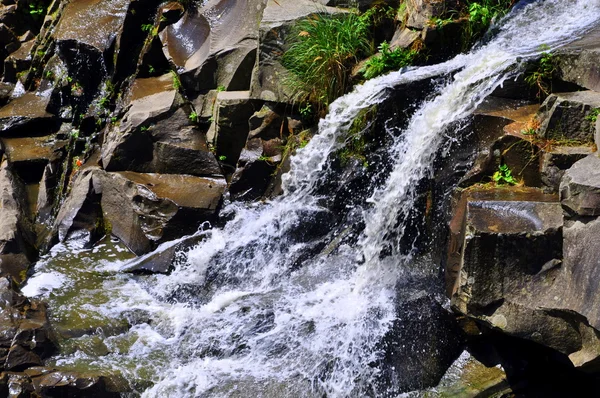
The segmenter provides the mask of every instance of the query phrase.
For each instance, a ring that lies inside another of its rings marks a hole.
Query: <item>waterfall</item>
[[[599,20],[600,0],[545,0],[526,5],[498,22],[498,31],[489,42],[442,64],[402,70],[367,82],[331,104],[329,115],[319,123],[319,133],[292,158],[291,170],[283,178],[284,195],[268,202],[252,204],[231,203],[222,211],[230,220],[222,227],[203,232],[204,240],[185,255],[172,274],[140,277],[120,275],[101,285],[110,299],[93,310],[106,317],[127,318],[132,327],[125,333],[105,338],[109,354],[99,357],[80,352],[58,358],[58,366],[84,362],[101,368],[120,369],[130,380],[151,379],[154,386],[136,385],[143,397],[235,397],[259,396],[272,397],[363,396],[380,371],[372,365],[382,355],[378,345],[395,319],[396,283],[412,273],[418,259],[398,246],[413,207],[418,183],[432,174],[434,159],[447,142],[446,131],[452,124],[469,116],[488,95],[519,70],[520,62],[573,40]],[[298,237],[298,230],[306,227],[306,216],[326,213],[319,189],[331,172],[330,155],[344,145],[342,138],[359,112],[386,99],[390,88],[442,75],[452,75],[415,112],[402,131],[389,131],[394,138],[388,154],[395,161],[383,184],[376,186],[365,209],[359,209],[365,227],[352,245],[343,240],[332,250],[320,250],[308,258],[300,257],[311,243]],[[119,264],[107,264],[103,271],[113,273]],[[42,266],[37,273],[57,273]],[[424,266],[435,274],[435,263]]]

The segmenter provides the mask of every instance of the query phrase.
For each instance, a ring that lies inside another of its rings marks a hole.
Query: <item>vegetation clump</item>
[[[283,56],[282,63],[292,74],[287,84],[299,94],[298,101],[316,104],[320,109],[324,109],[336,98],[344,94],[349,86],[350,69],[360,59],[370,55],[372,51],[372,42],[370,36],[370,30],[375,9],[371,9],[362,15],[352,12],[340,15],[334,15],[325,13],[317,14],[299,22],[293,29],[291,36],[292,40],[289,48]]]
[[[552,54],[548,52],[544,52],[542,55],[535,68],[526,73],[525,82],[532,87],[537,87],[538,91],[537,96],[548,95],[551,91],[551,84],[554,73],[556,69],[556,62]]]
[[[512,172],[509,167],[505,164],[501,164],[496,172],[493,174],[492,179],[497,185],[509,185],[513,186],[518,184],[518,182],[512,174]]]
[[[396,70],[409,65],[413,64],[418,52],[410,49],[397,48],[391,51],[389,43],[384,42],[379,45],[379,54],[367,60],[361,71],[361,72],[366,79],[370,79],[392,70]]]

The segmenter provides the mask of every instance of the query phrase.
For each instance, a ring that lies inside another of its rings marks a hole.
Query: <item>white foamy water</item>
[[[508,17],[493,40],[469,54],[463,54],[446,63],[397,72],[369,81],[330,105],[330,114],[320,123],[319,134],[293,158],[291,170],[284,178],[285,195],[265,204],[230,204],[224,211],[233,215],[225,227],[207,232],[205,240],[188,253],[187,260],[168,276],[132,277],[116,273],[117,267],[104,266],[104,271],[112,274],[100,286],[109,298],[84,308],[97,318],[128,319],[130,331],[105,338],[108,354],[96,356],[80,351],[59,358],[57,363],[63,366],[85,363],[107,369],[120,369],[145,397],[322,397],[362,396],[379,371],[370,365],[380,357],[378,344],[395,318],[395,286],[400,278],[411,273],[412,258],[397,246],[406,226],[404,218],[414,206],[415,186],[432,172],[432,162],[444,143],[444,132],[451,124],[470,115],[479,103],[505,80],[521,59],[537,55],[542,45],[554,48],[574,39],[600,18],[600,0],[574,1],[548,0],[537,2]],[[324,211],[318,192],[329,172],[328,156],[344,145],[341,139],[360,110],[385,100],[387,89],[411,82],[448,74],[453,76],[431,99],[420,106],[402,132],[391,132],[396,138],[389,150],[395,162],[387,179],[369,198],[371,206],[362,212],[365,228],[356,245],[342,244],[329,254],[307,251],[311,244],[297,237],[299,229],[305,227],[306,215]],[[152,380],[152,387],[138,380]],[[392,249],[383,255],[384,246]]]

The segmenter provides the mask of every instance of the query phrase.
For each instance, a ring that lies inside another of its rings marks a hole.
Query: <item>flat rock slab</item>
[[[577,162],[569,169],[565,172],[560,185],[560,195],[562,204],[571,211],[581,216],[596,216],[600,215],[600,159],[597,154],[592,154]]]
[[[31,137],[9,138],[4,138],[0,139],[4,145],[5,152],[10,162],[14,163],[41,160],[47,161],[55,158],[56,141],[55,141],[53,136],[45,136],[43,137]]]
[[[151,174],[128,172],[119,172],[118,174],[135,183],[145,187],[151,191],[158,197],[170,200],[178,206],[201,209],[205,209],[211,211],[216,210],[226,185],[225,179],[194,177],[196,176],[167,174]]]
[[[101,53],[108,49],[112,44],[118,33],[122,28],[131,0],[74,0],[69,2],[63,12],[59,23],[54,33],[54,37],[58,42],[65,41],[73,41],[82,43],[94,48]]]
[[[0,109],[0,136],[18,135],[16,134],[25,135],[25,130],[27,136],[42,135],[47,134],[49,129],[54,129],[54,116],[46,110],[50,101],[49,97],[38,96],[34,93],[27,93],[20,97],[13,99],[6,105]]]

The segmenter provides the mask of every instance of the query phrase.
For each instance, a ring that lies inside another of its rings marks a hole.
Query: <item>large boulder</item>
[[[129,170],[139,172],[149,172],[173,174],[187,174],[199,176],[221,176],[222,172],[214,154],[208,150],[205,134],[197,129],[190,117],[193,111],[183,100],[174,86],[172,74],[168,74],[157,78],[136,79],[125,101],[130,104],[127,112],[121,121],[108,127],[102,150],[102,163],[105,169],[111,171]]]
[[[580,216],[600,216],[600,159],[597,154],[592,154],[577,162],[569,169],[565,172],[560,185],[560,193],[563,206]]]
[[[591,115],[593,110],[600,108],[600,93],[592,91],[577,91],[579,92],[551,94],[542,105],[537,117],[541,124],[538,133],[541,137],[558,141],[573,141],[581,143],[591,143],[594,141],[595,125],[595,121]]]
[[[78,231],[86,231],[91,241],[105,233],[111,233],[117,237],[137,255],[148,253],[160,243],[196,232],[201,222],[213,220],[227,184],[223,178],[204,178],[187,175],[149,174],[130,172],[122,172],[108,173],[97,168],[87,168],[80,171],[75,180],[70,194],[58,215],[55,230],[60,240],[64,240],[71,234]]]
[[[247,90],[250,85],[250,79],[256,58],[258,42],[258,28],[264,6],[264,1],[254,1],[210,0],[195,12],[188,12],[175,23],[166,27],[159,35],[162,42],[165,55],[178,69],[185,87],[193,93],[222,86],[229,90]]]
[[[21,181],[13,174],[12,168],[4,157],[0,162],[0,276],[8,275],[20,282],[24,280],[26,271],[30,263],[35,259],[36,255],[32,226],[30,220],[26,217],[25,188]]]
[[[595,28],[578,40],[566,45],[558,51],[556,58],[558,59],[556,75],[562,80],[576,84],[581,87],[600,92],[600,47],[599,43],[600,33],[600,28]]]
[[[581,295],[583,273],[587,279],[596,267],[595,261],[591,260],[592,253],[569,223],[564,225],[560,204],[555,195],[548,195],[532,189],[499,189],[495,190],[471,190],[465,192],[452,220],[447,272],[447,287],[454,309],[490,329],[548,347],[570,359],[573,366],[585,366],[600,356],[600,341],[597,336],[596,299],[591,290],[589,294]],[[586,225],[581,233],[591,237],[593,225]],[[581,254],[587,261],[581,261]]]

